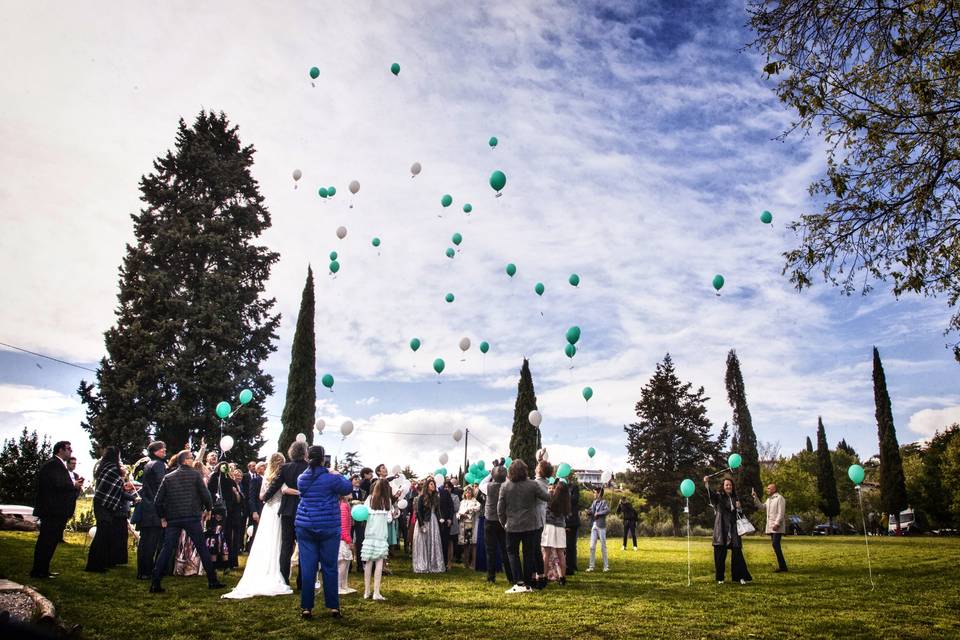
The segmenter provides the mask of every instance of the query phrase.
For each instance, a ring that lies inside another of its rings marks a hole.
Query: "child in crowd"
[[[341,533],[338,557],[338,587],[339,595],[346,595],[355,593],[356,589],[350,588],[348,583],[349,571],[353,558],[351,531],[351,524],[350,495],[342,495],[339,502],[341,526]]]
[[[601,551],[604,568],[604,572],[609,571],[606,541],[606,517],[610,511],[609,503],[603,498],[604,492],[604,488],[600,486],[595,489],[595,498],[587,512],[592,522],[591,529],[590,556],[587,572],[593,571],[595,567],[596,545],[599,537],[601,545]]]
[[[371,573],[373,577],[373,587],[372,596],[373,600],[381,601],[386,600],[381,594],[380,590],[384,561],[389,554],[388,533],[389,523],[394,519],[395,515],[391,497],[391,489],[387,479],[380,479],[373,482],[370,496],[366,500],[369,516],[366,522],[365,534],[361,554],[361,559],[364,563],[364,599],[371,599]]]

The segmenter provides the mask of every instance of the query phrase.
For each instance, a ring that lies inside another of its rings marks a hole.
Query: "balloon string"
[[[687,517],[686,530],[687,528],[687,552],[688,568],[687,566],[688,587],[691,586],[691,543],[689,498],[685,498],[686,502],[685,510]]]
[[[862,500],[862,493],[861,488],[858,484],[857,488],[857,492],[860,506],[863,525],[868,564],[868,569],[870,581],[872,586],[872,590],[875,590],[876,586],[872,574],[872,564],[869,549],[869,545]]]

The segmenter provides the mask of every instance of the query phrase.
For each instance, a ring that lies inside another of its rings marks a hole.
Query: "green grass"
[[[394,576],[384,578],[385,603],[364,601],[354,594],[341,600],[345,619],[300,621],[297,595],[226,602],[207,589],[204,578],[165,578],[166,594],[148,595],[146,582],[136,581],[133,563],[104,575],[84,573],[83,536],[68,533],[70,544],[59,547],[52,566],[63,575],[38,585],[68,623],[82,623],[85,638],[368,638],[605,638],[638,637],[693,638],[931,638],[960,637],[960,538],[870,539],[876,589],[869,587],[863,538],[787,538],[783,544],[791,572],[773,575],[773,554],[766,539],[753,537],[746,545],[746,558],[755,580],[752,585],[714,584],[711,546],[705,537],[692,541],[692,586],[687,586],[686,541],[681,539],[643,539],[638,553],[611,544],[611,573],[577,573],[565,588],[551,585],[542,593],[506,595],[502,573],[493,587],[479,573],[458,569],[446,575],[413,575],[408,560],[393,560]],[[0,574],[27,584],[36,534],[4,532],[0,534]],[[585,566],[587,541],[581,540],[581,566]],[[363,588],[359,577],[351,573],[351,586]],[[231,574],[223,580],[233,586],[239,577]]]

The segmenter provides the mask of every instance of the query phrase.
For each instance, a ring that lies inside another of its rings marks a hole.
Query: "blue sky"
[[[165,3],[161,7],[137,2],[90,9],[39,3],[12,7],[0,29],[0,136],[0,207],[5,225],[0,257],[6,280],[0,340],[91,367],[103,353],[102,332],[112,324],[118,268],[138,205],[137,181],[172,143],[178,117],[191,120],[202,107],[225,111],[256,150],[254,170],[275,222],[262,241],[282,256],[267,287],[283,316],[277,353],[265,364],[277,383],[267,410],[277,417],[282,409],[291,338],[307,263],[317,270],[318,373],[337,377],[334,393],[319,389],[317,414],[330,425],[321,440],[333,451],[359,449],[363,460],[433,469],[440,453],[463,457],[449,433],[469,426],[474,437],[471,459],[505,453],[521,357],[530,357],[551,459],[585,465],[587,446],[597,447],[593,466],[618,469],[626,465],[622,425],[632,420],[640,389],[667,351],[673,354],[680,376],[706,388],[715,425],[731,418],[722,387],[726,351],[739,351],[757,437],[796,451],[822,415],[832,444],[844,437],[863,454],[876,451],[869,349],[881,348],[901,441],[920,439],[960,418],[955,366],[941,333],[950,313],[942,300],[893,299],[882,285],[869,296],[846,297],[822,284],[798,294],[781,275],[782,254],[794,241],[785,224],[814,207],[805,189],[824,169],[823,143],[815,136],[774,140],[791,121],[760,72],[764,61],[747,51],[746,14],[739,3],[609,3],[485,3],[479,7],[428,1],[404,8],[361,2],[335,6]],[[83,371],[0,349],[0,436],[10,436],[25,424],[58,438],[83,439],[75,391]],[[584,330],[573,370],[563,353],[564,331],[574,323]],[[509,176],[502,198],[494,198],[486,179],[495,168]],[[329,250],[340,252],[342,269],[335,280],[325,273]],[[455,231],[465,238],[453,261],[443,256]],[[333,432],[347,418],[358,428],[345,442]],[[439,385],[429,365],[437,356],[448,363]],[[709,286],[715,272],[727,277],[721,298]],[[338,197],[320,202],[316,189],[335,184]],[[577,290],[565,283],[571,271],[583,277]],[[775,213],[771,227],[757,220],[764,209]],[[424,342],[416,355],[406,345],[415,335]],[[465,355],[456,346],[464,335],[474,343]],[[266,434],[275,440],[280,420],[272,418]],[[353,178],[362,184],[355,198],[345,188]],[[589,404],[579,394],[587,384],[596,392]],[[304,175],[295,191],[290,173],[298,167]],[[416,180],[408,174],[414,160],[424,165]],[[449,210],[438,204],[444,192],[455,198]],[[512,280],[502,270],[510,261],[519,268]],[[306,74],[314,64],[322,71],[314,84]],[[492,345],[485,358],[476,349],[481,339]],[[532,290],[538,280],[547,286],[541,299]],[[387,69],[396,60],[403,68],[396,78]]]

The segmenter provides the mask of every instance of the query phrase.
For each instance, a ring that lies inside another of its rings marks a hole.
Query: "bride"
[[[268,502],[264,503],[259,519],[257,532],[241,579],[232,591],[222,596],[222,598],[241,599],[256,596],[269,596],[291,594],[292,590],[280,573],[279,563],[281,540],[280,520],[278,510],[282,493],[277,492]],[[275,453],[270,456],[261,489],[261,498],[286,461],[281,453]]]

